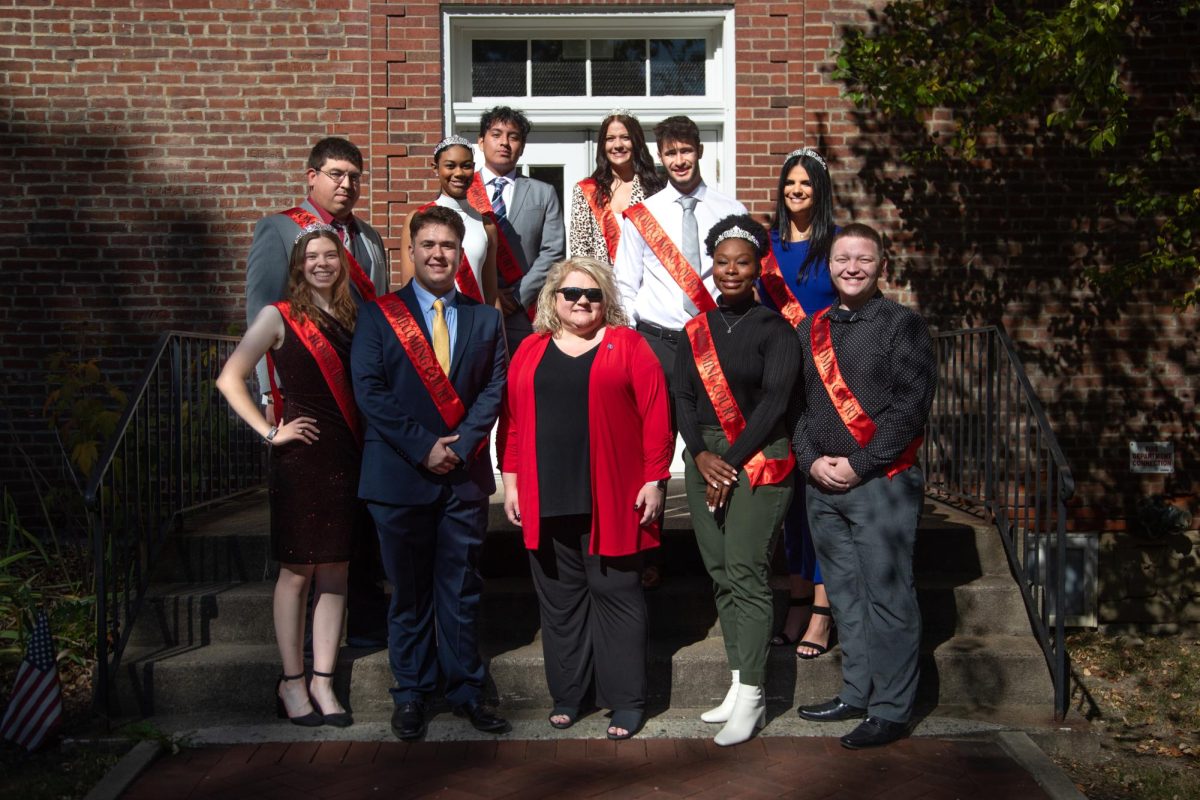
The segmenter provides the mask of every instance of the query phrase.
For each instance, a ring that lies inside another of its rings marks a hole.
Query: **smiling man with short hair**
[[[507,369],[502,319],[496,310],[456,291],[455,284],[465,226],[458,212],[439,205],[414,213],[409,223],[414,276],[403,288],[362,307],[350,351],[354,391],[366,427],[359,493],[376,524],[384,568],[393,587],[388,634],[389,662],[395,680],[392,728],[398,739],[421,739],[427,728],[427,699],[440,684],[448,703],[481,731],[499,733],[509,729],[506,721],[481,705],[486,671],[478,650],[478,610],[482,584],[478,561],[487,524],[489,496],[496,490],[487,438],[498,416]]]
[[[937,382],[937,363],[926,324],[917,312],[884,297],[877,286],[887,262],[879,233],[862,223],[851,223],[836,234],[828,261],[838,303],[804,319],[796,330],[802,342],[805,406],[792,436],[798,473],[808,478],[806,497],[809,524],[841,641],[843,686],[838,695],[827,703],[801,707],[798,715],[813,722],[866,718],[855,730],[840,739],[844,747],[856,749],[885,745],[906,735],[917,686],[921,617],[914,585],[912,560],[916,531],[923,505],[923,475],[916,459]]]

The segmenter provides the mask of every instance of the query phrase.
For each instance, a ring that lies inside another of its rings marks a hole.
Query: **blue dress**
[[[809,241],[789,242],[786,250],[782,247],[777,230],[770,230],[770,240],[773,253],[789,289],[799,302],[807,316],[824,309],[837,302],[837,294],[832,283],[828,262],[824,260],[810,267],[806,276],[802,280],[798,271],[808,252]],[[801,577],[814,583],[823,583],[813,547],[807,520],[804,489],[806,481],[797,479],[795,495],[784,523],[784,538],[789,574]],[[774,304],[760,282],[759,294],[765,304],[774,309]]]

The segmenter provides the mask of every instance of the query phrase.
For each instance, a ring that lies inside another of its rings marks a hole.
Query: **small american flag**
[[[38,614],[25,656],[19,668],[11,698],[0,724],[0,736],[32,751],[38,748],[57,727],[62,717],[62,694],[47,613],[42,609]]]

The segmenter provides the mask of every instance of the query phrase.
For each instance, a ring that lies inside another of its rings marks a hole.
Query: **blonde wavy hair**
[[[629,327],[629,320],[621,304],[611,267],[595,258],[577,256],[552,265],[538,298],[536,315],[532,325],[535,331],[557,335],[562,329],[562,323],[556,312],[556,294],[569,274],[577,272],[587,275],[595,282],[602,292],[604,305],[604,325]]]

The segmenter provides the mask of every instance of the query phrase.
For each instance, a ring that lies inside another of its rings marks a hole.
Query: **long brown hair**
[[[617,113],[609,115],[603,120],[598,134],[596,156],[596,167],[591,176],[597,185],[597,202],[602,207],[608,205],[611,200],[611,184],[613,180],[613,170],[605,151],[605,141],[609,128],[613,122],[620,122],[626,129],[630,137],[630,146],[635,175],[639,178],[644,192],[647,197],[662,189],[665,184],[662,178],[656,172],[654,163],[646,142],[644,131],[636,118],[626,114]]]
[[[336,244],[341,269],[332,288],[330,314],[348,330],[353,330],[356,322],[357,306],[351,294],[349,283],[349,266],[347,253],[339,236],[331,229],[322,228],[305,233],[296,241],[291,254],[287,296],[290,303],[290,318],[298,322],[303,322],[316,314],[312,290],[305,277],[304,268],[307,244],[318,238],[324,238]]]

